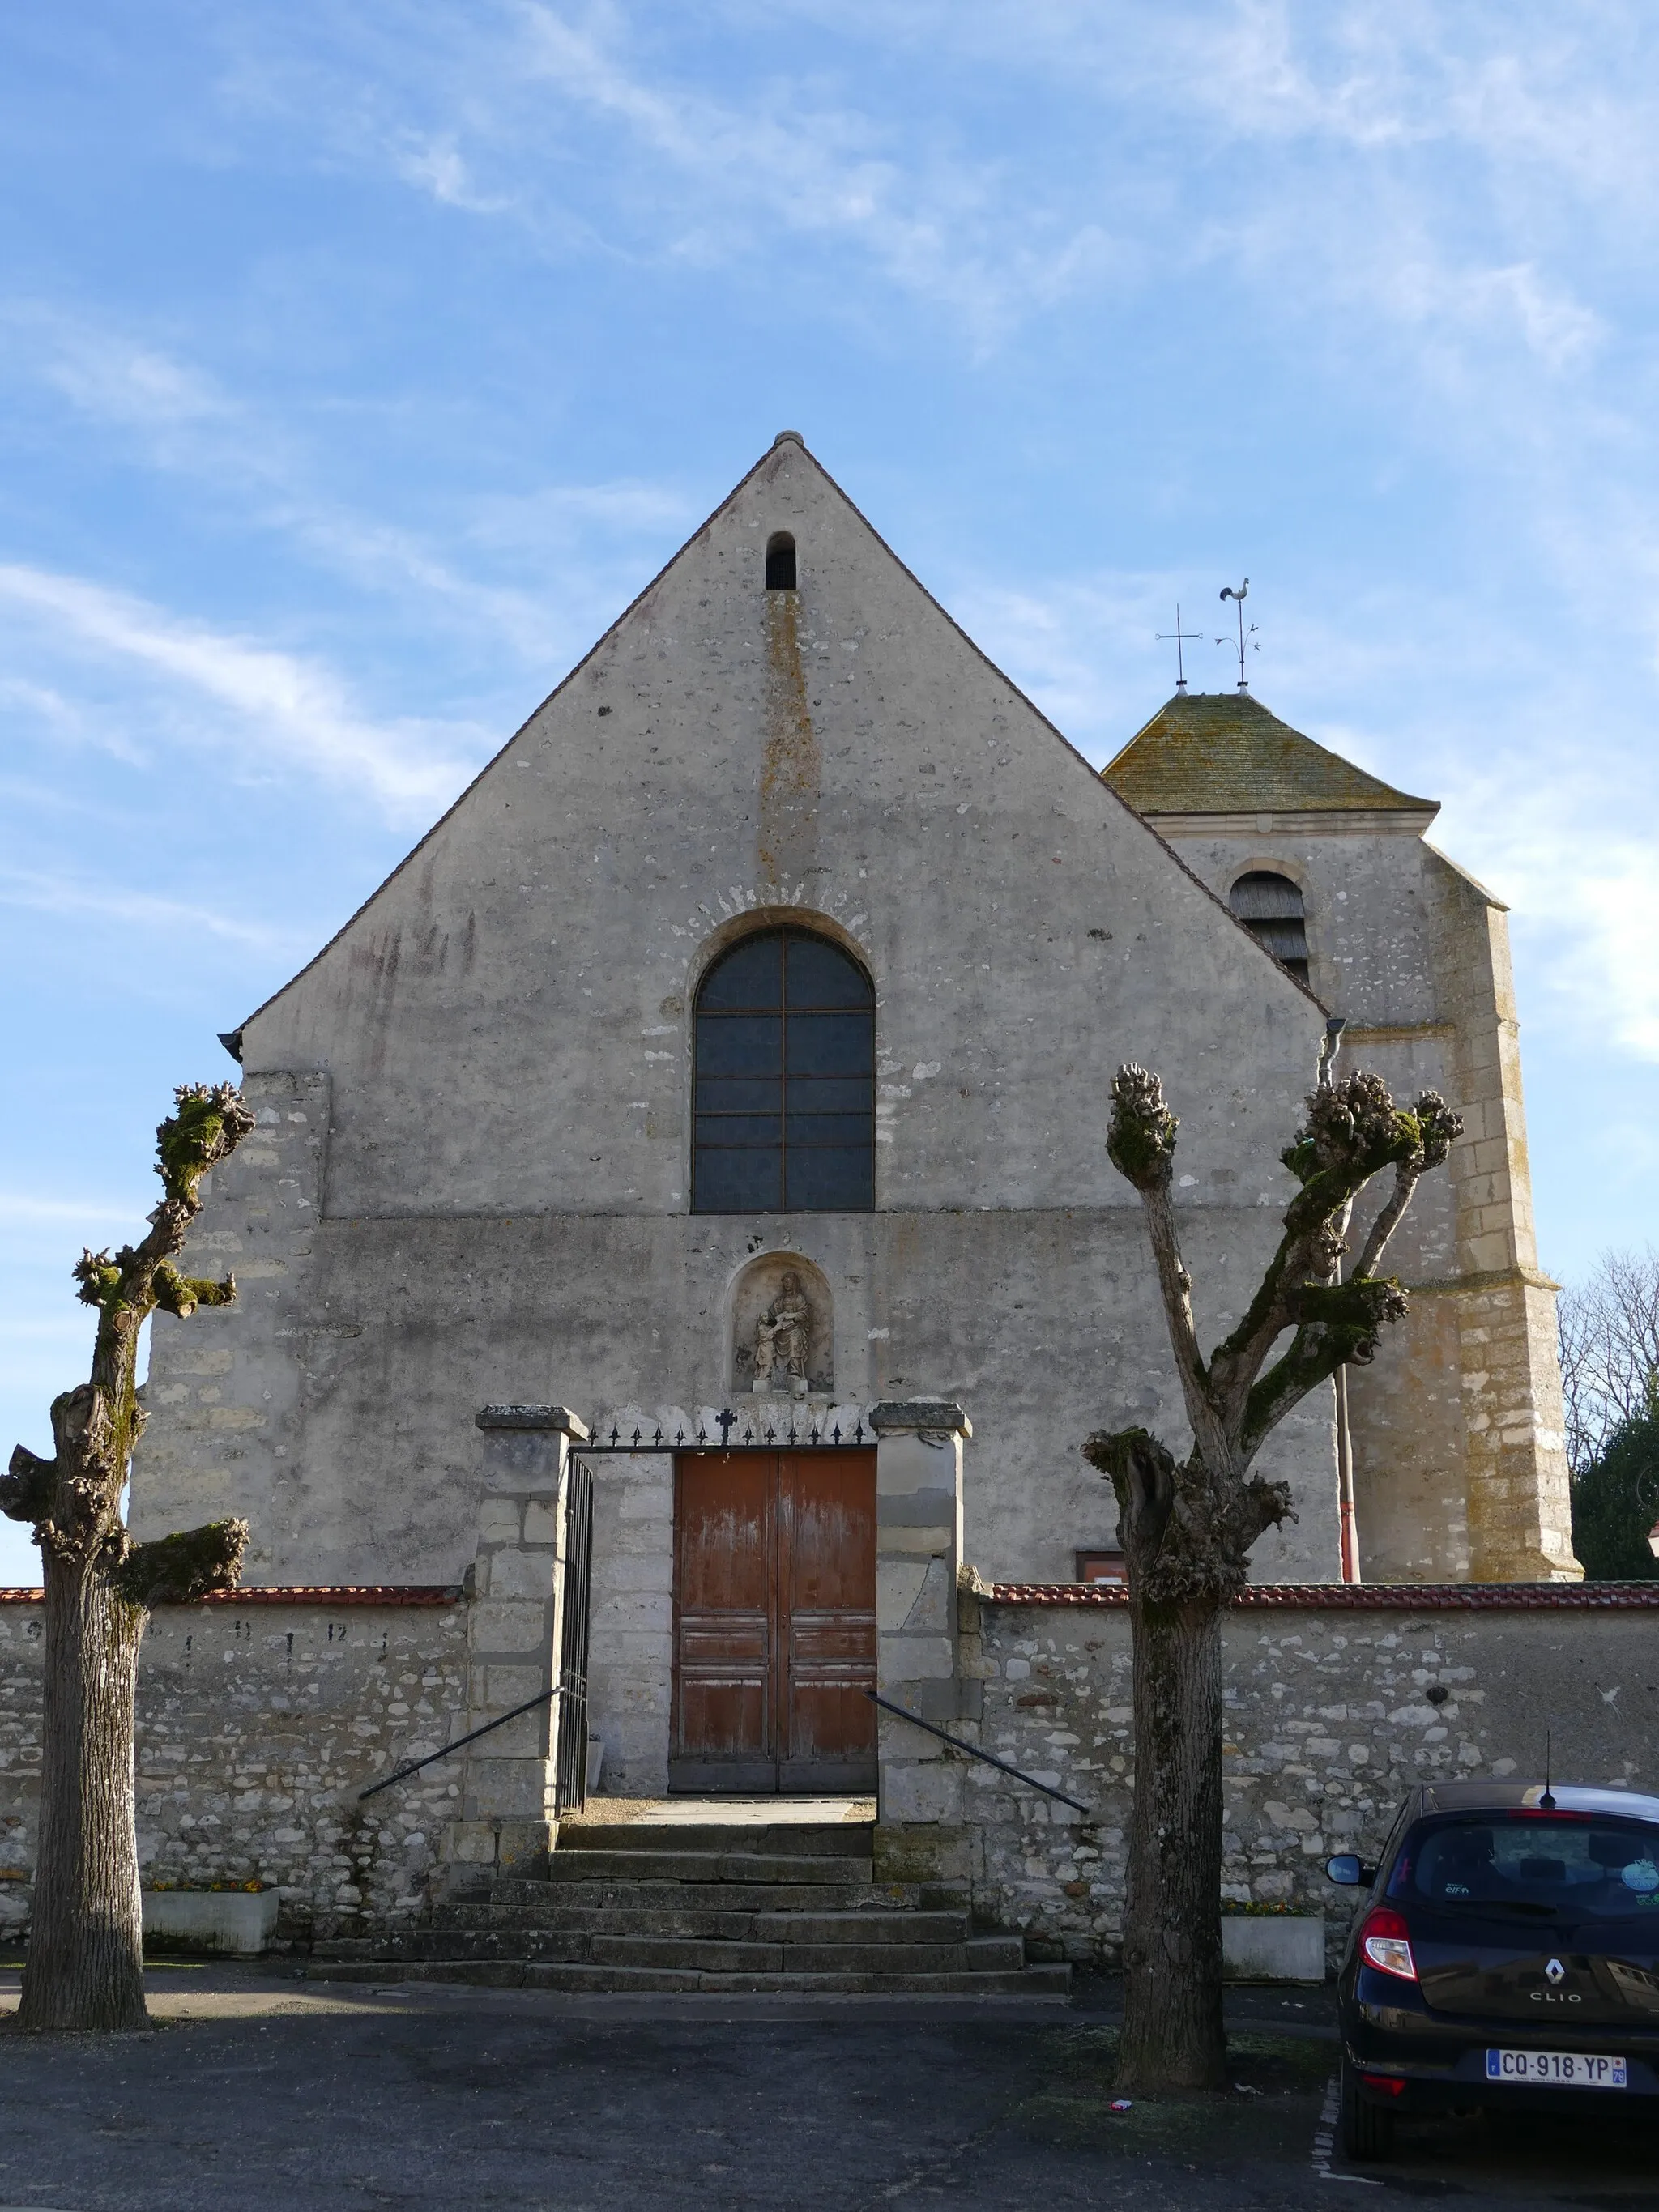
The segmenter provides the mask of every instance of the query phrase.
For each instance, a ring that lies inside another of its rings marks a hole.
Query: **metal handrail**
[[[1063,1792],[1041,1782],[982,1749],[959,1738],[868,1689],[864,1692],[876,1705],[933,1735],[945,1742],[989,1765],[1020,1782],[1072,1808],[1090,1820],[1095,1818],[1091,1808]]]
[[[404,1765],[386,1778],[357,1794],[360,1802],[442,1759],[515,1718],[560,1696],[562,1686],[555,1686],[421,1759]]]
[[[947,1744],[1066,1805],[1087,1818],[1093,1818],[1091,1808],[1001,1759],[868,1689],[864,1692],[877,1706],[927,1731]],[[357,1795],[361,1802],[540,1705],[549,1703],[562,1693],[562,1686],[556,1685],[422,1759],[407,1764]]]

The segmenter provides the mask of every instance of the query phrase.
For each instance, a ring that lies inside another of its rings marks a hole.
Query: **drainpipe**
[[[1339,1507],[1340,1576],[1344,1583],[1358,1583],[1362,1580],[1358,1552],[1346,1370],[1346,1364],[1336,1370],[1334,1379]],[[1331,1086],[1333,1065],[1340,1048],[1341,1035],[1346,1025],[1346,1017],[1330,1017],[1319,1054],[1317,1081],[1321,1089]],[[1339,1259],[1334,1280],[1342,1279]]]
[[[1346,1366],[1338,1368],[1335,1377],[1337,1452],[1339,1482],[1340,1543],[1340,1575],[1345,1583],[1359,1583],[1362,1579],[1358,1553]]]

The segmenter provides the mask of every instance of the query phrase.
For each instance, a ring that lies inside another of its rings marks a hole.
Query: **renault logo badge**
[[[1565,1970],[1559,1959],[1551,1958],[1545,1969],[1546,1978],[1553,1984],[1560,1983],[1565,1977]]]

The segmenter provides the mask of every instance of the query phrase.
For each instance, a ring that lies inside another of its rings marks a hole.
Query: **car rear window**
[[[1449,1817],[1421,1824],[1409,1835],[1390,1875],[1388,1895],[1452,1912],[1506,1912],[1566,1920],[1659,1917],[1659,1826],[1595,1814],[1524,1813]]]

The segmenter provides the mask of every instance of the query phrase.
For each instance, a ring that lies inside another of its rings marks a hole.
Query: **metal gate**
[[[562,1623],[558,1682],[556,1783],[556,1818],[581,1808],[585,1803],[587,1765],[587,1691],[593,1486],[592,1470],[580,1456],[571,1455],[568,1469],[562,1600]]]

